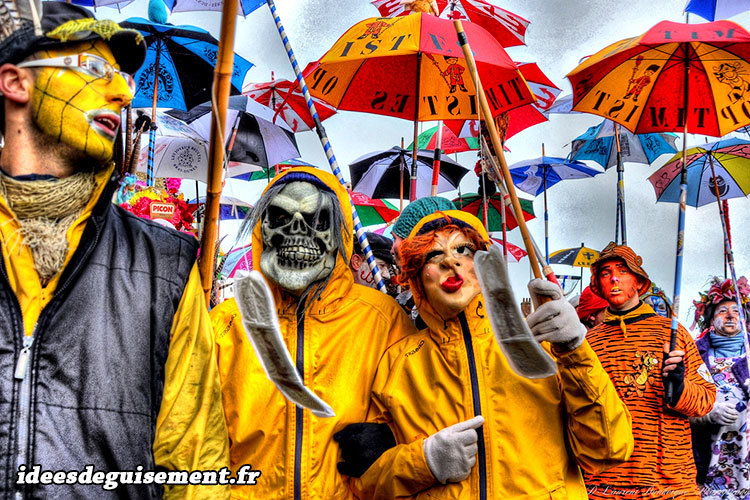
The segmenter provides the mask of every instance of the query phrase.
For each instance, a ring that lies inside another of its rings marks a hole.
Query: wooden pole
[[[213,112],[211,126],[211,140],[209,150],[209,166],[205,207],[204,226],[201,241],[201,255],[199,266],[203,290],[209,305],[214,271],[214,249],[217,238],[220,201],[223,179],[223,169],[225,148],[224,135],[231,80],[233,70],[234,46],[238,1],[224,1],[222,8],[222,19],[221,32],[214,75],[212,98]]]
[[[458,39],[463,51],[470,75],[474,83],[482,114],[490,136],[493,147],[502,170],[502,176],[505,181],[506,188],[510,197],[513,210],[518,223],[529,259],[531,269],[535,278],[543,278],[541,270],[537,261],[537,256],[523,215],[523,211],[516,193],[510,172],[504,156],[503,148],[488,105],[479,77],[475,61],[465,33],[460,20],[454,20],[454,26],[458,35]],[[496,172],[499,178],[500,172]]]

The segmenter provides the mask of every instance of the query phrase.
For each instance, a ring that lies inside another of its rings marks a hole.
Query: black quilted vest
[[[41,313],[35,331],[31,354],[28,464],[40,464],[43,471],[82,470],[89,464],[102,471],[154,470],[152,446],[164,385],[164,367],[168,353],[172,323],[197,252],[197,242],[191,237],[135,217],[110,202],[113,187],[108,185],[95,208],[72,260],[64,269],[54,297]],[[14,379],[14,371],[23,343],[23,322],[18,302],[8,283],[7,274],[0,258],[0,384],[0,498],[13,498],[19,490],[28,498],[156,498],[162,495],[162,486],[124,485],[109,492],[96,485],[28,486],[20,490],[16,487],[20,381]]]

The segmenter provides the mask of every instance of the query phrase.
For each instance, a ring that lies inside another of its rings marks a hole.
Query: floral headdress
[[[736,294],[731,279],[721,280],[717,277],[714,277],[711,282],[711,286],[707,292],[700,292],[700,301],[692,301],[695,308],[695,312],[693,328],[697,325],[703,330],[710,327],[711,318],[716,305],[721,302],[727,300],[736,300]],[[740,301],[744,309],[747,308],[750,301],[750,288],[746,277],[742,276],[737,280],[737,284],[740,294]]]

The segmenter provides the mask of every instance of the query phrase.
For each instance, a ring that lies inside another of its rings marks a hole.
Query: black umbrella
[[[227,177],[233,177],[255,170],[266,169],[284,161],[300,156],[293,133],[287,124],[281,120],[276,124],[272,123],[274,111],[246,96],[231,96],[228,101],[225,135],[227,144],[228,162]],[[197,106],[188,112],[173,110],[167,111],[168,114],[188,123],[207,140],[210,136],[211,118],[211,103],[207,102]],[[261,168],[248,168],[253,166]]]
[[[396,146],[388,150],[370,153],[359,158],[349,165],[353,190],[365,194],[371,198],[400,198],[401,179],[403,179],[403,195],[408,198],[410,193],[409,179],[410,171],[403,168],[402,157],[411,155],[411,151]],[[463,176],[469,171],[443,153],[440,160],[440,168],[438,186],[438,193],[456,190]],[[420,150],[417,155],[418,167],[417,189],[416,198],[430,196],[434,150]]]

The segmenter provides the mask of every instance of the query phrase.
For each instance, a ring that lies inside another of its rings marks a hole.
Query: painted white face
[[[726,300],[719,303],[716,307],[712,321],[714,332],[720,335],[730,337],[734,336],[741,331],[739,312],[736,302],[732,300]]]
[[[261,226],[263,246],[260,263],[262,273],[283,289],[295,295],[299,295],[313,283],[326,278],[334,269],[336,258],[336,246],[332,229],[333,211],[330,199],[322,195],[317,187],[307,182],[295,181],[285,186],[271,202],[263,217]]]
[[[473,243],[460,232],[438,231],[433,247],[426,256],[426,261],[420,275],[427,300],[443,319],[450,319],[455,317],[466,308],[469,304],[481,291],[475,272],[473,259],[476,249]]]

